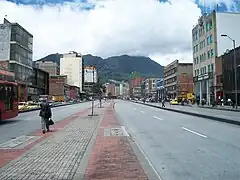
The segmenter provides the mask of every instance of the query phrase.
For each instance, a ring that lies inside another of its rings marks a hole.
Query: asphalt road
[[[118,117],[141,148],[151,163],[154,168],[163,180],[230,180],[240,180],[240,127],[230,124],[212,121],[207,119],[190,116],[183,114],[172,112],[125,101],[116,101],[115,108]]]
[[[17,117],[8,120],[2,121],[0,121],[0,144],[1,144],[19,136],[24,135],[28,135],[28,134],[37,130],[41,129],[41,126],[39,114],[39,110],[35,110],[37,111],[33,111],[19,114]],[[82,103],[65,106],[52,108],[53,117],[53,121],[57,122],[62,120],[78,112],[87,108],[91,107],[91,102],[86,102]]]
[[[237,121],[240,121],[240,112],[228,111],[218,110],[205,108],[201,108],[194,105],[195,106],[191,106],[173,105],[169,105],[169,103],[165,103],[166,107],[168,108],[175,109],[179,110],[192,112],[195,113],[203,114],[217,117],[229,119]],[[161,106],[161,103],[148,103],[154,105]]]

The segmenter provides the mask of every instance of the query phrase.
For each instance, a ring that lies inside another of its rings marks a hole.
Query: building
[[[8,67],[11,71],[15,73],[15,77],[18,82],[24,82],[22,83],[27,84],[31,83],[32,67],[32,60],[33,52],[32,54],[33,42],[33,35],[31,34],[25,29],[20,25],[17,23],[11,23],[6,19],[4,17],[4,23],[0,25],[0,47],[2,47],[2,50],[0,52],[0,61],[8,61]]]
[[[156,82],[161,79],[159,78],[148,78],[144,80],[145,84],[145,94],[146,92],[147,96],[150,96],[156,93],[157,89],[157,85]]]
[[[60,75],[60,67],[58,63],[53,61],[45,61],[37,60],[39,61],[35,61],[34,63],[36,67],[45,71],[49,73],[50,76],[59,75]]]
[[[216,99],[219,104],[221,100],[223,97],[224,99],[223,86],[223,66],[222,68],[223,60],[223,56],[219,56],[221,57],[216,58],[215,64],[215,68],[216,84],[215,86],[216,90]]]
[[[219,80],[221,83],[221,79],[223,83],[223,96],[224,100],[226,100],[230,98],[231,100],[235,100],[235,75],[233,55],[234,50],[232,50],[222,56],[222,79],[221,77],[220,75],[220,80]],[[238,102],[238,106],[240,103],[240,45],[237,49],[236,47],[236,58],[237,76],[237,86]]]
[[[167,94],[168,98],[176,98],[181,95],[188,93],[193,93],[193,85],[194,87],[193,80],[193,71],[192,73],[193,64],[191,63],[180,63],[178,62],[180,61],[176,60],[164,67],[164,87]]]
[[[33,46],[33,35],[31,34],[25,29],[20,25],[17,23],[13,23],[9,22],[5,17],[4,20],[3,24],[0,24],[0,45],[1,49],[0,54],[0,61],[2,61],[7,62],[9,71],[14,72],[15,76],[15,80],[17,81],[19,85],[18,89],[20,94],[24,94],[25,95],[24,99],[27,99],[27,85],[31,85],[32,68]]]
[[[98,80],[97,71],[96,67],[92,66],[85,66],[84,69],[84,91],[91,92],[92,90],[93,85],[95,82],[96,84]]]
[[[53,97],[59,97],[56,99],[61,99],[59,100],[55,100],[58,101],[66,100],[70,99],[70,95],[69,90],[70,92],[70,87],[67,83],[67,76],[65,75],[58,75],[54,76],[50,76],[49,81],[49,95]]]
[[[28,85],[27,88],[27,93],[24,94],[24,91],[19,91],[20,95],[19,98],[22,100],[34,101],[38,101],[39,99],[39,95],[48,95],[49,93],[49,73],[40,69],[33,67],[31,79],[31,85]],[[26,98],[27,96],[27,100]]]
[[[192,36],[193,58],[193,70],[195,93],[200,99],[205,98],[209,102],[216,98],[216,70],[215,66],[217,57],[223,55],[227,49],[232,49],[233,47],[232,42],[229,38],[220,36],[224,34],[227,35],[236,41],[237,45],[240,45],[240,38],[239,34],[240,28],[240,20],[240,13],[226,13],[213,11],[213,12],[209,14],[205,14],[199,18],[198,23],[192,30]]]
[[[70,53],[63,54],[61,58],[60,59],[60,74],[63,75],[67,75],[67,84],[71,85],[72,86],[76,86],[80,88],[80,92],[84,91],[83,90],[84,76],[84,63],[83,58],[81,54],[76,52],[68,52]]]
[[[106,96],[110,96],[108,95],[112,96],[116,96],[116,87],[114,83],[107,83],[105,84],[106,90]]]
[[[140,77],[135,77],[137,78],[133,78],[129,80],[129,83],[130,89],[137,87],[140,87],[142,83],[144,80],[144,78]]]

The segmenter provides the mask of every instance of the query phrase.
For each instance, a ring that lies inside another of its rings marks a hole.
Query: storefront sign
[[[214,78],[213,77],[213,76],[212,72],[205,74],[195,77],[194,76],[194,81],[200,81],[210,79]]]

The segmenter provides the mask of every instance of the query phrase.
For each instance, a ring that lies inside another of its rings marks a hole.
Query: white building
[[[60,75],[67,75],[67,82],[69,85],[73,85],[78,87],[80,88],[80,92],[82,92],[83,88],[83,80],[84,76],[83,71],[83,59],[81,54],[76,52],[68,52],[70,53],[63,54],[61,58],[60,59]]]
[[[97,71],[95,67],[89,66],[85,66],[84,69],[84,83],[92,83],[92,82],[96,83],[97,81]]]
[[[233,42],[229,38],[220,36],[224,33],[236,41],[236,47],[240,45],[240,34],[239,36],[240,28],[240,13],[225,13],[213,11],[211,14],[205,14],[199,18],[198,23],[192,30],[192,36],[193,58],[193,65],[194,87],[195,93],[197,97],[206,99],[209,104],[212,100],[216,99],[216,88],[215,65],[216,57],[223,55],[227,49],[233,49]]]

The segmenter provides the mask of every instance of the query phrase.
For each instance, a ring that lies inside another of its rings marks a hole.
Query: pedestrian
[[[52,112],[49,104],[47,100],[43,100],[41,104],[40,105],[40,111],[39,115],[41,118],[41,123],[42,133],[45,134],[47,128],[47,132],[49,132],[50,131],[49,126],[49,120],[52,116]]]
[[[163,97],[162,103],[162,107],[165,107],[165,99]]]

